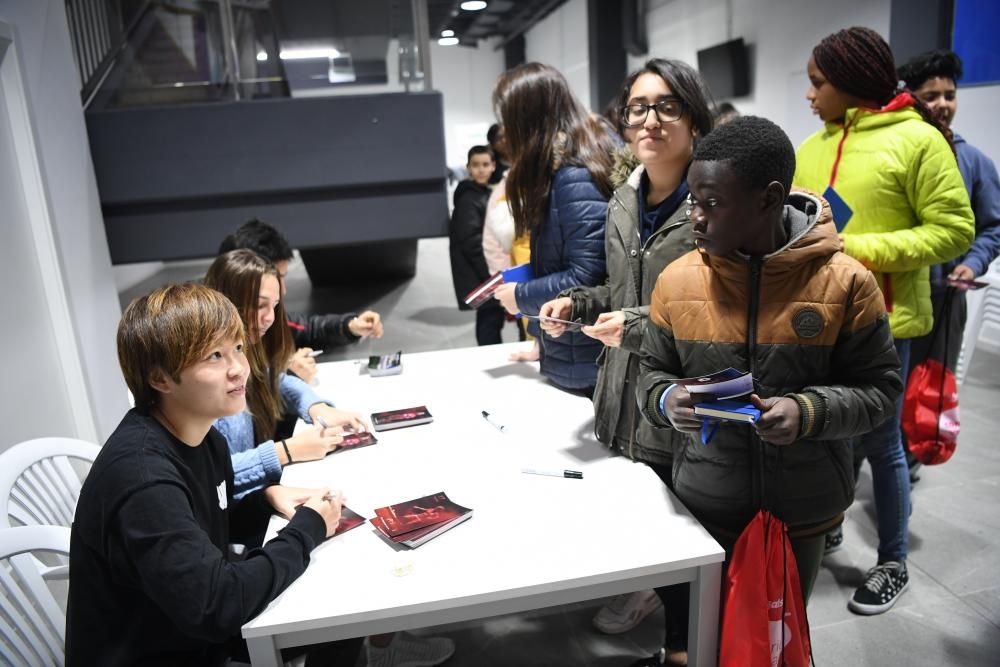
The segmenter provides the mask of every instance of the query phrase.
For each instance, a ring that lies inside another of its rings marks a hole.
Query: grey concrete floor
[[[922,469],[921,481],[914,487],[914,508],[910,526],[910,588],[891,611],[876,617],[860,617],[847,610],[846,602],[868,568],[874,565],[877,540],[870,475],[866,466],[845,527],[845,548],[824,561],[808,610],[817,666],[970,666],[1000,665],[1000,406],[1000,356],[979,349],[960,393],[962,428],[959,447],[952,460],[941,466]],[[292,263],[286,305],[291,311],[336,312],[371,308],[380,312],[387,328],[385,337],[326,352],[320,361],[353,358],[401,350],[406,353],[474,345],[474,313],[457,311],[451,281],[446,238],[420,242],[417,275],[411,280],[312,290],[301,264]],[[588,602],[427,631],[452,636],[459,649],[447,665],[458,667],[594,665],[604,667],[623,666],[654,651],[662,639],[662,614],[653,614],[627,635],[604,636],[591,628],[590,620],[603,601]],[[122,295],[123,302],[164,281],[198,279],[208,263],[171,267]],[[516,341],[516,331],[512,324],[505,328],[505,340]],[[593,548],[582,536],[580,549]]]

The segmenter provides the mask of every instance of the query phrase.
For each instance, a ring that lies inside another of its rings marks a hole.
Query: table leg
[[[283,663],[280,651],[275,644],[274,637],[269,636],[249,639],[246,640],[249,655],[252,667],[282,667]]]
[[[694,667],[713,667],[717,665],[718,655],[719,611],[722,563],[712,563],[698,568],[697,578],[691,582],[691,588],[689,612],[688,664]]]

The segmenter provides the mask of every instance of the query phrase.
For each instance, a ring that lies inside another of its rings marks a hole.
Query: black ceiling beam
[[[623,30],[623,8],[620,3],[597,0],[588,0],[588,52],[590,83],[590,106],[592,111],[602,113],[607,105],[616,99],[627,69],[627,61]]]
[[[496,47],[497,50],[503,48],[508,42],[525,33],[532,27],[543,19],[560,6],[564,4],[567,0],[548,0],[543,4],[526,14],[522,14],[522,17],[513,24],[502,31],[502,40]]]

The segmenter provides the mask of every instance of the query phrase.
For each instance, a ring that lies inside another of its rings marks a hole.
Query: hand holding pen
[[[299,462],[321,459],[336,449],[343,441],[343,429],[330,428],[322,418],[316,418],[314,428],[305,429],[293,436],[284,440],[276,441],[275,448],[279,461],[283,466]]]
[[[317,403],[309,408],[310,417],[315,421],[320,420],[326,429],[333,429],[337,431],[360,432],[369,430],[368,425],[360,413],[333,407],[324,403]]]
[[[298,349],[291,357],[288,368],[294,374],[308,384],[311,384],[317,376],[318,372],[318,368],[315,358],[322,350],[318,352],[307,347],[303,347]]]
[[[335,533],[341,517],[341,510],[344,503],[344,499],[341,492],[328,488],[312,489],[312,494],[304,504],[304,506],[314,510],[323,518],[326,526],[326,537],[330,537]]]

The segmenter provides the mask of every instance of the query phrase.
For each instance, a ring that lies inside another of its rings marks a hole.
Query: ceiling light
[[[442,46],[453,46],[459,44],[459,38],[451,36],[453,37],[443,37],[438,40],[438,44]]]
[[[442,31],[440,36],[443,37],[452,37],[455,35],[454,30],[447,29]]]
[[[256,54],[256,60],[260,62],[264,62],[268,60],[268,55],[266,51],[262,50]]]
[[[469,11],[479,11],[486,8],[487,2],[480,0],[468,0],[463,2],[462,2],[460,6],[462,10]]]
[[[334,58],[342,55],[337,49],[329,47],[324,48],[297,48],[282,50],[279,57],[283,60],[302,60],[311,59]]]

